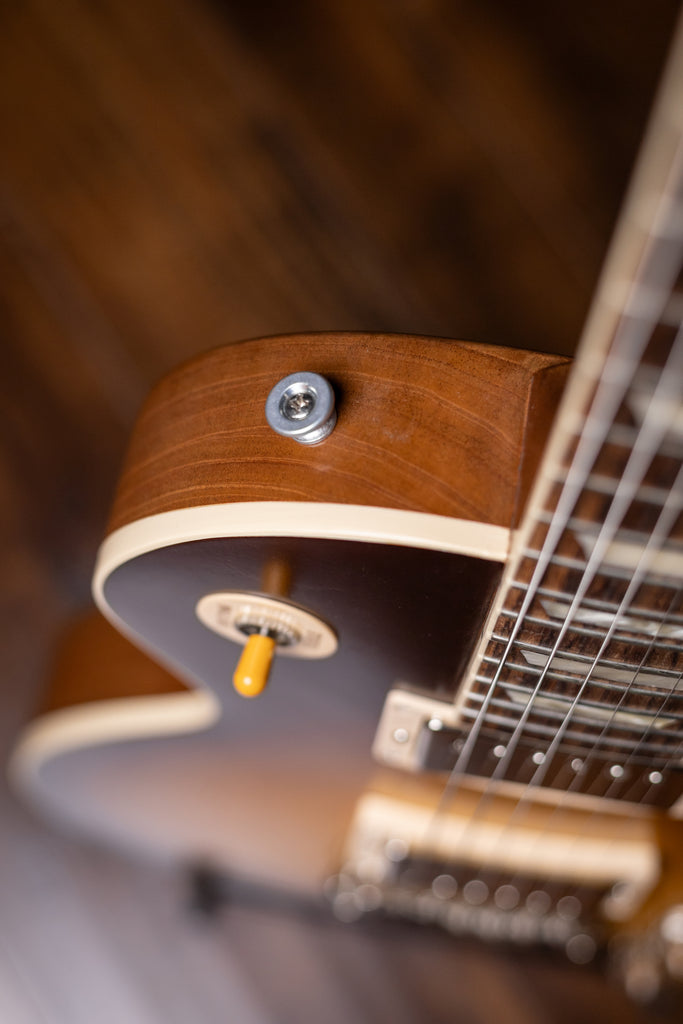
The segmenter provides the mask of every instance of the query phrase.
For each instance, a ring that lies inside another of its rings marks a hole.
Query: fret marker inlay
[[[643,555],[643,546],[625,541],[614,541],[609,545],[603,559],[604,563],[610,566],[635,572],[637,568],[645,566],[645,570],[653,575],[677,578],[683,577],[683,551],[669,547]],[[577,538],[588,559],[595,545],[595,538],[589,533],[578,533]]]
[[[640,686],[673,690],[683,687],[683,682],[679,674],[639,671],[637,666],[628,669],[614,668],[603,662],[597,664],[590,676],[591,680],[598,683],[603,679],[628,685],[636,683]],[[553,658],[549,668],[553,671],[578,674],[582,680],[586,678],[591,664],[574,659],[559,654]],[[545,668],[548,662],[548,655],[524,649],[521,653],[525,660],[534,667]]]
[[[618,629],[632,633],[655,636],[660,638],[683,639],[683,627],[656,620],[626,615],[618,617],[616,621]],[[573,620],[577,622],[595,626],[609,628],[616,618],[612,612],[591,608],[580,608],[573,614]],[[540,603],[546,613],[550,618],[561,621],[565,619],[569,611],[569,605],[543,598]]]
[[[578,703],[576,710],[576,714],[583,718],[590,718],[596,721],[636,726],[643,729],[647,728],[662,729],[676,725],[676,719],[651,714],[619,710],[609,706],[601,707],[584,703]],[[570,701],[558,697],[538,696],[533,701],[533,709],[556,711],[566,714]],[[529,705],[530,696],[518,691],[509,691],[509,698],[521,706]]]

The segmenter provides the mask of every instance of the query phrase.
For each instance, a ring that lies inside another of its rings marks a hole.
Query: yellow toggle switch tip
[[[233,676],[233,684],[236,691],[242,696],[250,698],[260,696],[267,684],[276,645],[275,638],[259,634],[254,634],[249,637],[242,653]]]

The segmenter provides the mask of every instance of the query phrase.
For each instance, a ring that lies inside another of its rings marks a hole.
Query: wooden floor
[[[89,577],[121,454],[136,408],[152,382],[170,367],[206,348],[250,336],[305,330],[368,329],[430,333],[570,353],[576,342],[643,124],[678,3],[452,0],[136,0],[8,0],[0,5],[0,273],[2,368],[0,375],[0,600],[2,751],[6,753],[40,692],[55,638],[71,614],[88,604]],[[4,789],[0,795],[0,1021],[10,1024],[118,1024],[233,1021],[244,1024],[501,1022],[629,1022],[670,1019],[632,1007],[599,975],[408,930],[365,932],[237,907],[209,926],[189,916],[178,873],[124,861],[39,822]]]

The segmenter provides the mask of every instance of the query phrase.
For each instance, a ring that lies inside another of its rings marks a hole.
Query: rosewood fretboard
[[[681,132],[683,81],[680,56],[673,65],[597,298],[571,381],[518,540],[517,549],[460,702],[463,722],[470,730],[455,769],[599,796],[669,806],[683,794],[683,410],[681,398],[683,375],[683,184]]]

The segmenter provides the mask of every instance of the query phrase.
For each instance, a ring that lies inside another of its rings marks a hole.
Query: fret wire
[[[600,731],[600,723],[587,717],[574,723],[581,726],[581,730],[569,729],[563,734],[562,741],[552,754],[542,751],[545,755],[545,766],[549,767],[557,753],[569,744],[575,745],[587,764],[594,755],[601,756],[612,748],[623,749],[628,756],[625,765],[632,754],[658,758],[660,767],[670,758],[677,755],[683,742],[683,731],[679,728],[654,732],[653,739],[635,743],[632,736],[617,735]],[[556,734],[556,726],[547,720],[562,718],[562,712],[558,710],[548,713],[547,719],[543,721],[530,720],[526,725],[523,736],[524,746],[516,746],[516,751],[524,752],[526,748],[532,748],[533,752],[538,752],[538,743],[546,738],[553,740]],[[518,709],[516,705],[499,701],[487,720],[487,726],[510,729],[510,739],[518,720],[514,714]],[[638,726],[625,723],[619,726],[619,733],[635,732],[640,737]],[[468,708],[463,717],[475,720],[478,713],[478,709]],[[591,750],[586,750],[586,740],[592,742]],[[512,717],[502,714],[505,710],[513,712]],[[498,741],[506,739],[496,734]]]
[[[571,463],[578,471],[575,479],[566,481],[556,508],[557,519],[549,527],[542,555],[537,564],[524,599],[519,622],[513,627],[510,648],[525,614],[528,610],[548,567],[548,563],[564,531],[564,523],[571,515],[582,490],[582,483],[590,472],[603,442],[592,436],[590,429],[579,441]],[[619,323],[612,348],[615,355],[620,356],[622,349],[627,348],[628,364],[626,372],[622,367],[621,379],[616,382],[610,377],[609,386],[603,378],[598,381],[595,394],[585,422],[589,427],[595,424],[611,422],[616,414],[639,360],[649,341],[648,332],[625,330],[625,324]],[[452,777],[456,777],[465,770],[475,745],[482,720],[486,717],[486,700],[481,709],[481,717],[473,726],[469,733],[454,767]],[[492,681],[488,697],[492,699],[505,662],[505,654]],[[500,763],[497,777],[506,770],[507,765],[504,758]],[[523,730],[524,714],[519,727]],[[573,599],[580,604],[580,595]],[[563,634],[559,632],[558,647]],[[542,677],[537,685],[542,685]],[[587,590],[588,584],[582,589]]]
[[[584,755],[588,756],[590,752],[586,750],[587,742],[592,743],[609,744],[623,733],[633,734],[637,738],[642,738],[644,727],[651,738],[650,750],[670,750],[673,743],[678,743],[683,737],[683,721],[680,715],[676,718],[667,711],[664,725],[657,725],[658,717],[655,711],[645,714],[628,706],[605,709],[604,705],[594,704],[583,706],[581,712],[572,714],[572,727],[565,732],[566,737],[577,725],[582,727],[581,732],[583,739]],[[561,721],[567,709],[558,701],[557,706],[544,706],[538,716],[527,723],[527,729],[531,729],[540,724],[546,725],[549,720]],[[517,711],[520,705],[514,700],[501,699],[494,702],[496,707],[505,708]],[[604,711],[611,712],[617,710],[621,717],[617,719],[612,716],[592,714],[592,711]],[[632,749],[634,739],[628,739]],[[555,729],[553,725],[553,737]]]
[[[670,698],[681,705],[681,711],[666,711],[666,718],[683,719],[683,692],[675,689],[663,693],[659,691],[652,691],[632,688],[628,693],[637,697],[643,696],[648,698],[663,697],[668,700]],[[529,687],[507,680],[500,685],[502,690],[518,693],[529,697],[532,691]],[[554,700],[568,702],[572,699],[569,696],[552,691],[544,691],[543,695]],[[644,717],[654,717],[654,712],[650,709],[643,709],[638,705],[626,709]],[[616,705],[602,703],[595,701],[584,701],[585,706],[598,707],[608,711],[615,709]],[[623,693],[623,689],[614,684],[599,687],[610,692]],[[483,696],[473,690],[468,696],[468,700],[472,699],[475,703],[483,701]],[[482,680],[486,677],[476,677]]]
[[[632,769],[620,778],[612,777],[607,780],[607,791],[601,795],[605,798],[633,799],[636,795],[639,803],[648,802],[641,791],[645,781],[644,771],[650,772],[653,767],[666,772],[673,759],[679,765],[683,748],[683,738],[679,729],[675,732],[667,728],[665,745],[648,743],[645,738],[652,730],[655,720],[664,713],[667,704],[674,698],[668,694],[652,718],[644,734],[639,734],[639,740],[635,747],[629,745],[625,760],[618,762]],[[586,761],[585,736],[579,738],[580,745],[577,751],[584,765],[596,759],[604,763],[615,757],[614,750],[624,745],[607,731],[607,726],[594,743]],[[566,731],[557,751],[564,757],[568,757],[566,741],[570,734]],[[578,788],[579,777],[577,773],[568,788],[562,787],[564,794]],[[679,595],[672,597],[666,616],[674,606]],[[646,790],[646,794],[654,791],[652,783]],[[563,805],[561,799],[554,813]],[[667,710],[666,714],[667,720],[672,713]],[[642,660],[643,665],[647,657],[647,651]],[[557,779],[563,770],[560,766]],[[633,775],[634,771],[639,774],[636,779]],[[623,730],[623,722],[618,727]],[[625,792],[624,786],[630,787]],[[661,740],[661,734],[656,737]]]
[[[673,520],[671,515],[666,516],[664,508],[662,513],[661,511],[657,524],[659,535],[663,536],[665,540],[668,535],[669,530],[673,524]],[[593,666],[589,672],[589,676],[587,678],[587,682],[590,677],[591,672],[593,672],[596,666],[599,662],[600,654],[604,646],[608,639],[615,631],[616,622],[612,627],[611,627],[603,641],[603,645],[598,653],[594,661]],[[581,695],[581,690],[577,697],[572,703],[572,707],[567,717],[567,719],[570,717]],[[652,645],[650,644],[641,661],[641,667],[644,665],[647,655]],[[661,528],[661,520],[666,519],[668,528]],[[629,591],[628,590],[626,597],[622,600],[621,605],[623,606],[627,603],[627,599],[629,595]],[[665,698],[663,707],[671,697],[671,693]],[[615,488],[615,497],[618,493],[618,489],[620,489],[621,484]],[[677,340],[677,344],[680,344],[680,330],[679,332],[679,336]],[[549,656],[547,665],[549,666],[552,664]],[[535,773],[535,778],[533,778],[532,782],[537,782],[537,776]],[[671,606],[672,606],[675,599],[673,597],[669,610],[671,610]],[[630,457],[629,464],[627,465],[631,465],[633,454],[632,452],[632,457]],[[639,569],[642,564],[642,557],[638,565]],[[652,403],[649,404],[648,411],[652,408]],[[616,708],[612,715],[613,718],[617,711],[617,710]],[[652,544],[651,539],[648,543],[648,547]],[[637,568],[637,574],[643,575],[646,573],[639,573]],[[676,504],[674,501],[674,509],[676,512]],[[620,702],[623,704],[624,696]],[[565,730],[567,725],[563,722]],[[680,455],[677,451],[677,455],[680,459]],[[672,358],[672,355],[670,355],[669,362]],[[605,732],[607,727],[604,728],[603,733]],[[641,744],[643,741],[643,737],[641,737]],[[679,472],[679,482],[681,475]],[[667,501],[668,502],[672,499],[668,498]],[[551,742],[551,750],[553,745]],[[659,388],[659,383],[656,387]],[[678,506],[680,508],[680,501]],[[633,588],[630,586],[629,590]],[[642,427],[641,428],[641,435],[642,433]],[[556,743],[556,740],[552,741]],[[555,644],[555,649],[557,646]],[[642,425],[644,428],[644,424]],[[680,674],[679,677],[680,680]]]
[[[683,755],[683,736],[679,736],[679,741],[672,751],[667,754],[668,759],[663,767],[669,771],[673,765],[675,769],[680,768]],[[631,758],[635,758],[641,753],[648,750],[650,745],[647,737],[650,733],[652,726],[648,726],[646,732],[638,741],[632,751],[628,755],[626,763],[628,764]],[[669,712],[664,712],[668,716]]]
[[[576,753],[586,761],[590,756],[601,756],[601,750],[608,756],[618,756],[609,749],[622,750],[629,755],[634,749],[634,740],[612,736],[600,739],[602,746],[596,746],[587,754],[585,747],[586,734],[569,729],[563,734],[562,741],[550,755],[545,750],[546,760],[541,767],[550,766],[554,757],[566,746],[572,746]],[[556,737],[556,729],[551,726],[546,726],[541,723],[530,722],[525,726],[524,738],[530,746],[535,746],[539,740]],[[671,751],[664,745],[645,742],[637,748],[651,758],[658,768],[665,767],[670,763]],[[487,725],[510,729],[510,734],[507,750],[513,741],[518,718],[492,714],[487,719]],[[678,753],[681,740],[678,734],[673,734],[671,738],[676,741],[673,747],[673,752]],[[476,720],[479,713],[471,709],[464,717]],[[539,784],[531,780],[527,785],[534,788]],[[497,736],[498,743],[506,738]],[[515,750],[520,748],[516,745]]]
[[[603,712],[611,716],[613,712],[635,716],[643,720],[642,724],[655,725],[660,709],[650,709],[644,710],[638,706],[620,705],[607,705],[601,702],[584,700],[581,705],[583,720],[596,729],[604,727],[607,720],[602,715],[599,720],[591,714],[592,710]],[[565,713],[562,706],[569,707],[572,697],[554,694],[548,697],[557,706],[551,707],[547,702],[537,709],[544,716],[561,717]],[[493,699],[492,705],[508,707],[518,709],[520,704],[512,698],[500,696]],[[665,720],[683,724],[683,712],[666,711]],[[638,724],[620,719],[615,722],[615,727],[621,730],[638,729]],[[525,697],[531,696],[529,690],[515,685],[506,686],[502,689],[517,693]],[[656,735],[666,738],[676,735],[672,726],[658,726],[659,731]]]
[[[615,616],[619,607],[616,603],[597,598],[585,597],[582,605],[588,610],[603,611]],[[653,609],[645,609],[632,604],[622,617],[641,617],[648,620],[666,619],[666,613]],[[536,592],[539,596],[560,601],[569,601],[572,595],[566,592],[558,591],[548,588],[539,587]],[[674,625],[683,625],[683,615],[672,615],[667,621]],[[527,584],[517,582],[510,584],[510,588],[527,590]]]
[[[585,483],[584,490],[606,495],[613,496],[619,479],[596,473],[590,474]],[[644,504],[651,504],[662,506],[669,492],[666,488],[649,485],[643,485],[639,490],[637,500]],[[553,478],[557,484],[563,484],[566,480],[566,472],[559,471]]]
[[[635,756],[639,750],[644,748],[647,744],[647,738],[652,727],[650,724],[640,738],[634,750],[627,759],[627,764],[630,757]],[[670,713],[667,707],[670,701],[674,699],[674,691],[672,691],[662,702],[657,712],[657,716],[668,716]],[[680,742],[675,751],[672,753],[671,758],[675,757],[680,761],[683,746]],[[678,589],[677,595],[673,595],[669,607],[671,608],[683,591],[683,586]],[[683,681],[683,672],[679,677]]]
[[[606,437],[604,443],[631,450],[635,443],[638,436],[639,428],[619,423],[614,423]],[[675,459],[680,456],[680,450],[677,441],[670,441],[663,438],[657,450],[657,455]]]
[[[637,667],[626,661],[620,661],[608,658],[601,658],[596,668],[601,668],[606,670],[635,671]],[[515,639],[514,644],[521,651],[527,650],[550,656],[552,655],[552,648],[530,641]],[[569,658],[574,661],[590,664],[594,663],[594,656],[566,649],[564,649],[556,653],[555,658]],[[670,676],[675,677],[680,676],[680,671],[675,669],[663,668],[656,666],[647,666],[648,671],[666,677]],[[481,660],[490,663],[497,663],[498,659],[493,655],[485,655]],[[652,645],[652,641],[647,641],[648,650]],[[532,668],[531,664],[523,669]],[[600,637],[606,636],[601,632]],[[507,667],[513,667],[510,663]],[[611,639],[615,639],[614,634]]]
[[[629,750],[633,749],[634,743],[632,738],[616,736],[603,730],[604,721],[593,718],[587,712],[582,715],[575,715],[571,718],[574,725],[583,726],[582,732],[567,730],[563,736],[575,736],[583,741],[584,756],[588,757],[597,746],[609,746],[615,743],[621,743]],[[683,731],[679,728],[667,728],[654,732],[652,741],[643,741],[645,745],[641,749],[657,753],[663,757],[678,749],[679,744],[683,741]],[[551,724],[545,724],[549,721],[561,721],[565,712],[560,708],[543,708],[543,722],[531,721],[527,723],[524,738],[528,741],[531,733],[541,727],[548,730],[547,735],[555,736],[555,727]],[[647,724],[648,730],[652,728],[653,722],[639,723],[620,721],[613,726],[620,733],[634,734],[637,738],[642,735],[642,725]],[[491,708],[516,712],[519,708],[514,702],[497,699],[492,702]],[[591,751],[586,754],[585,745],[587,740],[592,743]],[[655,715],[648,716],[654,720]],[[475,711],[471,708],[470,715]]]
[[[640,558],[632,579],[622,600],[620,608],[628,607],[631,597],[641,585],[643,575],[646,571],[648,558],[652,550],[657,551],[662,540],[668,536],[672,523],[679,513],[683,496],[683,467],[682,465],[667,504],[663,508],[651,537]],[[609,627],[602,645],[575,697],[546,754],[548,761],[552,759],[565,731],[569,728],[572,716],[585,688],[589,683],[603,651],[609,642],[616,627],[616,622]],[[683,328],[678,337],[676,346],[667,360],[667,367],[678,375],[679,369],[678,362],[683,360]],[[668,390],[671,385],[663,373],[658,388],[649,406],[643,424],[643,434],[655,404],[658,392]],[[531,785],[541,785],[548,769],[543,762],[534,774]],[[640,444],[629,458],[629,464],[636,459]],[[654,431],[655,439],[662,426],[655,425]],[[551,657],[546,665],[551,666]],[[620,709],[618,705],[613,714]],[[678,679],[682,678],[679,672]]]
[[[511,671],[530,676],[547,678],[551,681],[575,686],[581,682],[580,677],[564,673],[560,670],[548,669],[515,663],[511,663],[506,666]],[[683,689],[679,691],[676,687],[662,686],[657,688],[653,687],[645,687],[641,686],[631,691],[639,696],[653,697],[683,693]],[[590,682],[608,691],[623,692],[625,687],[616,682],[597,678],[591,678]],[[479,682],[492,681],[492,677],[476,674],[475,681]],[[538,696],[546,696],[552,691],[542,690],[538,691],[532,690]],[[486,664],[497,665],[496,659],[487,657]],[[505,678],[498,682],[501,687],[509,684]],[[678,678],[678,674],[674,678]]]
[[[671,305],[669,290],[666,286],[671,283],[669,274],[662,274],[661,258],[662,256],[662,245],[658,250],[654,245],[652,234],[652,224],[648,216],[648,227],[650,231],[643,244],[639,246],[640,251],[635,261],[636,276],[640,276],[640,280],[635,280],[626,284],[628,290],[626,298],[626,304],[627,310],[635,311],[634,306],[641,304],[641,312],[642,310],[642,303],[645,297],[645,288],[649,287],[651,292],[647,295],[648,307],[648,313],[656,319],[662,314],[662,310],[656,308],[657,303],[661,304],[663,298],[666,311],[670,311]],[[533,574],[529,584],[523,591],[524,596],[522,603],[521,616],[523,617],[530,607],[538,590],[537,589],[539,585],[542,581],[545,570]],[[618,311],[621,316],[621,322],[617,323],[616,337],[612,340],[612,355],[618,346],[619,340],[624,337],[624,332],[631,335],[634,340],[641,340],[638,330],[632,330],[632,325],[625,326],[623,311],[620,307]],[[611,271],[613,265],[619,265],[619,256],[623,265],[625,254],[629,263],[635,262],[628,257],[628,246],[624,243],[623,239],[619,239],[618,244],[613,247],[613,253],[608,264],[608,271]],[[669,237],[669,232],[668,217],[663,217],[661,197],[658,197],[655,205],[657,228],[662,230],[663,235]],[[594,328],[599,322],[601,316],[597,316],[589,321],[589,325],[586,334],[586,341],[596,336],[596,332]],[[658,283],[665,285],[658,293],[653,293],[651,286],[653,274],[652,271],[655,267],[659,264],[657,275]],[[574,480],[570,480],[565,486],[563,494],[557,506],[556,512],[567,505],[563,505],[562,498],[567,492],[571,490]],[[598,301],[595,306],[605,305],[606,286],[603,284],[598,294]],[[661,176],[659,173],[653,174],[652,168],[646,161],[642,161],[640,165],[644,164],[651,178],[656,179]],[[567,617],[570,618],[572,613],[572,608],[577,604],[581,603],[580,598],[577,602],[576,595],[570,604]],[[480,716],[475,723],[475,728],[471,731],[475,731],[478,735],[482,728]],[[485,789],[479,803],[478,808],[485,802],[487,793],[490,792],[490,786]],[[444,795],[447,795],[450,786],[458,769],[457,763],[451,776],[449,786],[447,786]],[[594,394],[587,419],[590,420],[591,414],[596,407],[595,396]],[[578,464],[581,467],[580,459],[577,464],[575,451],[572,464],[575,469]],[[513,627],[512,637],[513,641],[519,624],[516,622]],[[614,499],[616,499],[622,490],[620,486],[615,489]],[[676,124],[676,137],[680,140],[680,125]],[[584,359],[584,370],[587,366],[590,370],[590,360]],[[547,537],[546,542],[545,549],[552,552],[555,548],[547,544]],[[524,796],[514,813],[513,817],[517,815],[519,808],[524,801]],[[658,115],[661,121],[662,115],[662,104],[660,103]],[[581,444],[584,439],[580,438],[577,448],[577,452],[581,449]],[[641,347],[637,359],[642,356],[645,350]],[[629,211],[633,208],[634,200],[631,198],[630,203]],[[492,684],[494,690],[496,685],[495,675]],[[671,201],[667,196],[667,206],[670,207]],[[585,571],[589,572],[590,559]],[[651,143],[648,155],[653,148]],[[667,259],[666,252],[663,257]],[[650,332],[650,340],[651,338],[653,332]],[[642,192],[642,185],[639,184],[640,188]],[[603,329],[603,337],[606,335]],[[586,447],[590,450],[590,444]],[[640,173],[642,176],[643,172],[641,169]],[[597,336],[599,341],[599,330]],[[585,343],[584,349],[588,347]],[[592,322],[595,318],[596,323]],[[461,762],[462,758],[457,759]],[[530,792],[527,788],[527,794]],[[613,255],[616,251],[617,255]],[[600,390],[599,386],[597,394]],[[490,696],[490,692],[486,697]],[[668,698],[665,698],[665,703]],[[647,178],[647,172],[645,176]]]
[[[611,346],[611,356],[620,359],[626,349],[626,357],[621,368],[605,387],[605,376],[598,382],[586,415],[587,432],[581,435],[572,457],[572,477],[568,477],[556,506],[555,517],[548,529],[543,550],[529,582],[521,591],[523,595],[519,618],[514,624],[507,648],[488,686],[486,695],[444,791],[442,801],[447,798],[451,785],[469,761],[478,736],[484,726],[487,707],[493,699],[505,662],[525,615],[529,611],[548,568],[551,559],[565,529],[557,525],[570,516],[582,491],[582,483],[590,473],[602,442],[596,443],[597,435],[590,428],[598,423],[607,424],[613,419],[626,390],[629,376],[633,377],[633,365],[640,361],[652,337],[651,333],[641,331],[639,325],[627,324],[622,317],[617,323]],[[609,545],[611,528],[620,518],[620,506],[635,481],[636,488],[643,482],[636,450],[640,449],[644,438],[658,433],[649,429],[651,403],[643,418],[627,463],[631,476],[627,487],[622,480],[615,490],[611,507],[596,542],[596,549]],[[639,286],[650,276],[653,268],[657,267],[657,277],[662,288],[660,294],[668,305],[671,268],[667,255],[667,267],[661,267],[662,250],[654,247],[653,238],[645,238],[636,262],[636,274],[640,274]],[[581,604],[596,573],[594,552],[584,568],[584,577],[571,600],[567,614],[546,667],[550,666],[574,612]],[[515,725],[510,742],[512,746],[524,725],[523,719]],[[620,610],[628,605],[632,596],[628,587],[626,597],[621,601]],[[479,801],[478,810],[491,790],[490,782]],[[590,367],[590,360],[583,358],[584,369]],[[493,773],[492,783],[501,774],[498,770]],[[629,302],[636,290],[630,286]],[[663,437],[652,448],[662,447]],[[615,364],[613,358],[609,369],[612,375]],[[543,680],[539,677],[536,692],[540,689]],[[586,334],[591,337],[592,320]],[[563,732],[568,731],[565,719]]]
[[[578,545],[583,541],[592,540],[599,530],[599,522],[594,519],[572,517],[566,524],[566,533],[564,539],[573,539]],[[640,546],[646,543],[650,534],[650,530],[635,529],[631,527],[623,527],[616,532],[615,537],[616,543]],[[662,546],[661,550],[679,557],[683,554],[683,540],[671,535]],[[544,512],[537,517],[537,523],[541,526],[548,525],[552,520],[552,513]],[[538,548],[525,548],[522,553],[524,557],[535,557],[538,552]],[[657,511],[661,511],[662,505]]]
[[[635,633],[617,633],[612,636],[615,642],[630,644],[636,646],[644,646],[649,643],[650,637],[646,635],[635,635]],[[600,639],[604,634],[604,630],[572,623],[569,631],[583,637]],[[559,629],[560,624],[552,619],[544,619],[536,616],[526,615],[524,620],[525,624],[536,625],[552,629]],[[665,651],[672,651],[676,649],[676,645],[681,638],[672,636],[655,641],[655,646]],[[507,637],[497,633],[492,633],[490,639],[501,643],[507,642]],[[510,618],[516,618],[516,614],[509,609],[502,609],[498,615]]]
[[[680,702],[682,694],[681,689],[670,689],[657,691],[637,689],[629,689],[629,695],[651,699],[658,698],[665,700],[671,699]],[[500,686],[500,690],[508,690],[521,693],[530,698],[533,693],[532,689],[511,681],[507,681]],[[553,691],[543,691],[539,696],[541,700],[544,698],[571,701],[572,697],[566,697]],[[606,684],[600,688],[616,695],[623,695],[623,689],[614,684]],[[474,690],[468,695],[467,700],[479,704],[484,700],[483,695]],[[557,681],[576,685],[576,680],[568,679],[557,676]],[[599,705],[608,710],[615,710],[620,706],[616,704],[603,704]],[[650,714],[642,711],[641,706],[635,706],[634,713]],[[667,717],[677,717],[678,712],[667,712]],[[478,676],[475,681],[484,682],[486,677]]]
[[[574,615],[593,580],[599,574],[598,570],[618,528],[646,472],[652,457],[666,433],[666,426],[656,414],[667,400],[672,389],[676,391],[683,364],[683,331],[679,331],[654,393],[650,400],[621,480],[584,569],[582,578],[573,597],[546,664],[541,671],[529,702],[522,713],[505,754],[492,774],[493,780],[505,777],[517,744],[537,698]],[[675,487],[660,515],[656,528],[643,552],[618,609],[623,612],[641,585],[648,566],[646,556],[650,551],[655,536],[658,544],[669,535],[673,512],[677,516],[680,506],[672,498],[676,491]],[[616,628],[616,621],[609,628],[598,653],[553,740],[547,753],[550,761],[569,725],[573,713],[600,657]],[[554,534],[550,553],[538,561],[537,570],[542,565],[544,575],[564,527],[549,526],[544,551],[548,548],[548,539]],[[494,676],[493,691],[499,680],[521,625],[517,624]],[[530,785],[541,785],[549,768],[543,763],[538,766]],[[528,592],[520,615],[525,615],[530,603]],[[570,508],[567,515],[562,517],[563,525],[572,513]],[[582,435],[577,452],[585,441]]]
[[[555,680],[568,683],[577,682],[577,676],[563,670],[531,665],[530,663],[506,662],[506,668],[523,674],[537,676],[541,674]],[[615,681],[601,678],[598,675],[590,681],[605,688],[623,690],[624,686]],[[669,686],[662,685],[661,687],[649,686],[640,689],[641,694],[647,694],[656,693],[660,690],[667,693],[676,691]],[[613,667],[625,671],[636,671],[633,666],[624,664],[623,668],[617,663],[600,662],[597,667],[608,669]],[[650,671],[669,678],[678,679],[681,673],[673,671],[657,669]],[[491,655],[486,655],[481,658],[482,663],[494,666],[499,664],[497,657]],[[569,656],[579,658],[571,652],[563,652],[555,655],[555,658]],[[502,679],[501,685],[505,685],[506,681]],[[585,661],[587,665],[593,662]]]
[[[549,565],[581,572],[585,572],[588,565],[588,561],[555,554],[549,561]],[[629,580],[632,575],[632,569],[615,565],[608,562],[600,562],[607,568],[596,570],[595,575],[620,580]],[[669,583],[665,582],[672,579],[672,575],[657,571],[650,571],[649,575],[642,580],[645,585],[649,581],[656,581],[657,585],[674,587],[678,583],[676,578]],[[542,550],[530,548],[525,548],[522,553],[523,557],[538,561]],[[618,532],[614,534],[615,541],[619,536]]]
[[[605,659],[600,661],[594,682],[606,689],[624,689],[621,681],[598,675],[600,669],[636,673],[638,666],[633,662],[621,662]],[[664,679],[677,678],[681,671],[652,664],[644,666],[644,674]],[[591,663],[591,655],[564,649],[554,660],[578,662],[587,665]],[[519,662],[508,662],[509,670],[532,675],[541,671],[541,666],[526,662],[522,669]],[[660,685],[647,683],[638,688],[638,692],[642,695],[660,692],[670,692],[671,688],[665,681]],[[550,648],[524,641],[517,649],[522,653],[526,651],[543,656],[548,655]],[[562,675],[562,669],[552,669],[553,678],[561,678],[571,682],[573,669],[565,669],[566,674]],[[497,657],[492,653],[482,657],[483,664],[497,664]],[[642,645],[648,653],[652,653],[655,644],[646,642]],[[678,655],[680,651],[669,648],[664,653]]]
[[[598,685],[612,686],[613,680],[603,680],[599,675],[600,668],[607,670],[614,669],[622,671],[636,671],[633,666],[627,663],[601,661],[595,666],[596,676],[590,680]],[[507,662],[506,667],[512,671],[517,671],[525,674],[536,675],[543,673],[546,666],[534,666],[528,663],[522,665],[515,662]],[[580,658],[578,654],[562,651],[555,654],[553,659],[570,656],[574,660],[580,660],[588,666],[594,664],[594,658],[584,656]],[[570,674],[551,668],[545,672],[545,676],[570,682],[576,678]],[[679,679],[680,671],[658,669],[649,669],[659,675],[666,678]],[[493,655],[486,655],[481,659],[484,664],[497,665],[499,660]],[[668,691],[672,688],[662,685],[661,689]]]
[[[599,522],[594,519],[575,517],[570,517],[565,526],[565,530],[584,534],[595,532],[599,527]],[[642,539],[646,539],[650,532],[629,528],[624,528],[616,535],[621,539],[637,542]],[[541,525],[547,525],[553,520],[553,511],[541,511],[536,516],[536,522]],[[662,489],[665,499],[669,492]],[[677,543],[675,537],[671,543]],[[659,508],[663,507],[663,501]]]
[[[650,753],[652,745],[646,739],[652,728],[651,723],[640,737],[638,743],[629,750],[621,767],[628,768],[645,763],[650,768],[655,767],[665,772],[670,769],[671,764],[675,761],[676,765],[680,765],[683,748],[683,739],[678,732],[673,734],[667,730],[667,737],[671,736],[676,742],[671,750],[671,743],[666,747],[662,747],[658,756],[653,757]],[[620,795],[622,799],[628,799],[628,793],[633,791],[633,785],[624,793],[622,783],[628,784],[627,775],[620,779],[614,778],[609,782],[603,798],[610,797],[618,787],[622,789]],[[589,763],[595,757],[602,757],[602,753],[599,748],[600,739],[585,758],[584,763]],[[656,713],[656,717],[664,714],[668,717],[670,713],[665,707],[671,698],[669,695],[662,703]],[[643,754],[649,754],[646,760]]]
[[[616,614],[619,606],[614,602],[586,596],[582,602],[585,608],[610,613]],[[655,609],[644,609],[632,604],[623,617],[642,617],[646,619],[666,618],[666,613],[660,612]],[[545,587],[537,587],[536,592],[539,596],[561,601],[570,601],[572,594]],[[514,581],[509,584],[508,589],[519,589],[524,591],[528,590],[529,585],[518,581]],[[683,616],[672,616],[670,621],[675,624],[683,625]]]
[[[584,707],[611,713],[618,710],[646,719],[653,725],[661,712],[661,708],[642,710],[640,706],[608,705],[596,701],[584,702]],[[518,710],[521,705],[509,696],[498,696],[492,699],[492,705],[504,706]],[[531,692],[528,688],[512,683],[504,685],[501,690],[516,693],[526,698],[531,697]],[[554,694],[547,695],[554,702],[568,706],[572,701],[572,697]],[[673,711],[667,710],[664,717],[683,723],[683,711]],[[473,705],[481,704],[485,696],[472,691],[467,700]],[[595,728],[602,728],[605,724],[605,719],[598,720],[587,711],[586,716]],[[662,730],[656,734],[665,738],[675,735],[673,728],[658,727]],[[539,706],[538,713],[553,715],[553,709],[547,705]],[[471,715],[478,713],[477,708],[465,705],[462,712]],[[555,716],[564,714],[558,706],[554,711]],[[674,696],[681,696],[674,691]],[[618,728],[624,727],[622,722]],[[668,700],[668,694],[664,700]]]

